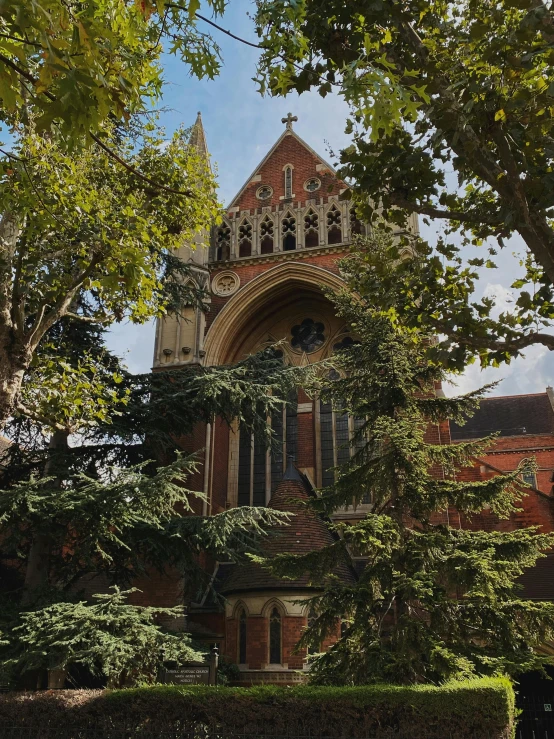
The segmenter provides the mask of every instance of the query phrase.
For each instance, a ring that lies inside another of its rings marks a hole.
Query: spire
[[[209,155],[202,119],[201,112],[197,112],[197,117],[192,129],[190,141],[191,145],[195,146],[200,154],[208,159]]]

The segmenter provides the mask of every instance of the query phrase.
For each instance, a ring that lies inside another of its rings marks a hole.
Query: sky
[[[181,125],[189,126],[194,123],[197,112],[201,112],[212,163],[217,172],[220,201],[224,204],[229,202],[283,131],[281,120],[289,111],[299,117],[294,130],[324,158],[333,163],[332,152],[337,152],[349,143],[344,127],[348,109],[343,100],[333,93],[323,98],[314,92],[280,98],[261,97],[254,81],[258,51],[211,29],[222,51],[223,63],[220,75],[216,79],[199,81],[189,76],[185,65],[173,56],[164,57],[166,86],[162,103],[161,121],[169,135]],[[544,392],[546,386],[554,383],[554,353],[542,347],[531,347],[525,357],[514,360],[511,365],[481,371],[478,364],[471,365],[462,376],[456,378],[456,384],[445,388],[448,395],[470,391],[490,382],[499,382],[491,394],[500,395]],[[154,327],[152,323],[141,327],[124,323],[111,330],[108,340],[111,349],[124,358],[132,372],[146,372],[151,368],[154,342]],[[509,286],[516,276],[517,262],[511,253],[521,251],[521,242],[514,240],[509,247],[501,252],[497,258],[498,270],[488,270],[479,291],[495,298],[498,313],[510,304]],[[254,6],[244,0],[235,0],[219,23],[224,28],[255,42],[252,22],[247,16]],[[434,221],[428,226],[420,222],[423,237],[434,243],[442,227],[442,223]]]

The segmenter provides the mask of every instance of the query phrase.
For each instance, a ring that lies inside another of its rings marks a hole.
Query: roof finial
[[[292,123],[298,121],[298,117],[293,115],[289,112],[286,117],[282,118],[282,123],[286,124],[286,130],[292,130]]]
[[[290,454],[287,454],[287,467],[282,479],[285,480],[295,480],[302,481],[301,475],[296,467],[294,455]]]

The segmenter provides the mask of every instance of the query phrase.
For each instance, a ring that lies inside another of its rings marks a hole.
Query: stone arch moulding
[[[282,618],[287,615],[287,610],[283,602],[279,599],[275,597],[270,597],[263,606],[262,611],[262,617],[269,618],[274,608],[278,610]]]
[[[239,289],[227,303],[214,320],[207,334],[204,347],[206,352],[205,364],[209,366],[223,364],[227,361],[237,336],[242,334],[250,318],[255,316],[261,305],[296,287],[321,294],[321,287],[327,287],[337,291],[345,287],[345,283],[338,275],[318,266],[290,261],[277,265],[258,276]]]
[[[245,611],[244,612],[247,617],[251,616],[249,610],[244,600],[239,599],[234,606],[232,611],[231,618],[237,619],[240,615],[241,611]]]

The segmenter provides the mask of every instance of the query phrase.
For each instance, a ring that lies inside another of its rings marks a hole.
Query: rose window
[[[301,323],[292,327],[291,332],[292,337],[291,341],[291,345],[294,350],[308,353],[312,353],[324,344],[325,340],[323,323],[314,321],[312,318],[305,318]]]
[[[321,185],[321,183],[319,179],[315,178],[311,178],[306,181],[304,185],[304,189],[309,192],[313,192],[319,189]]]
[[[270,199],[273,193],[273,189],[269,186],[266,185],[259,188],[256,194],[257,198],[261,200],[265,200]]]

